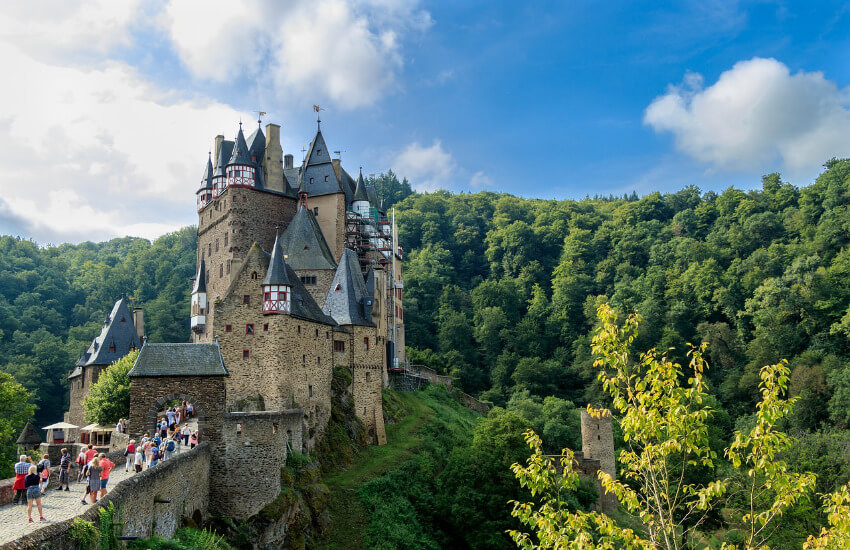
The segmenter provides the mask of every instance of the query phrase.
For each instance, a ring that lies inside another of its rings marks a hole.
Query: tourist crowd
[[[147,432],[137,444],[135,439],[130,440],[124,451],[125,471],[141,472],[171,458],[180,448],[186,446],[193,448],[198,444],[199,436],[197,430],[192,430],[188,423],[194,412],[192,405],[184,401],[179,407],[168,407],[163,418],[157,422],[152,438]],[[35,503],[41,521],[47,521],[43,514],[42,501],[49,483],[51,463],[46,453],[37,464],[28,455],[21,455],[14,467],[15,475],[13,504],[27,504],[27,521],[32,522],[32,508]],[[82,504],[95,503],[106,494],[110,474],[116,465],[103,453],[98,453],[91,443],[80,450],[75,462],[78,468],[77,483],[85,482],[85,493],[81,500]],[[66,448],[62,448],[59,465],[58,480],[59,484],[58,491],[69,491],[69,477],[73,459]],[[119,419],[115,430],[120,433],[126,431],[126,421]]]

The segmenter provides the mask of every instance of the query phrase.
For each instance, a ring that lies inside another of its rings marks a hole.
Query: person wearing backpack
[[[43,497],[49,484],[50,470],[51,465],[48,454],[44,454],[42,460],[38,463],[37,468],[37,472],[41,480],[39,485],[39,489]]]
[[[175,442],[173,438],[169,438],[165,444],[165,451],[163,460],[169,459],[173,456],[176,446]]]
[[[126,457],[125,470],[128,473],[134,465],[135,460],[136,444],[135,439],[131,439],[125,449],[124,454],[125,459]]]
[[[151,468],[158,464],[160,459],[159,450],[158,446],[151,446],[151,456],[150,461],[149,468]]]

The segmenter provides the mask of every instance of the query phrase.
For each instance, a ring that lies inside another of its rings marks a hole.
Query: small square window
[[[263,331],[266,332],[268,332],[269,328],[269,324],[268,323],[264,323],[263,327]]]
[[[334,340],[334,351],[337,352],[344,352],[345,350],[345,343],[344,341]]]
[[[254,333],[254,325],[252,324],[246,324],[245,333],[247,335],[253,335]]]
[[[250,305],[250,295],[243,295],[243,304],[248,305]]]
[[[243,360],[247,360],[250,359],[250,350],[246,349],[243,349],[242,356],[243,356]]]
[[[225,327],[225,332],[228,333],[232,332],[232,325],[230,324],[226,324]]]

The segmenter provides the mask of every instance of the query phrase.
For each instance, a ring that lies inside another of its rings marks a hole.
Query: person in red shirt
[[[94,449],[92,444],[88,444],[88,449],[85,453],[86,460],[86,464],[90,463],[95,456],[97,455],[97,451]]]
[[[111,471],[116,465],[106,457],[105,453],[100,453],[99,458],[100,458],[101,474],[100,494],[99,498],[103,498],[106,494],[107,490],[106,489]]]

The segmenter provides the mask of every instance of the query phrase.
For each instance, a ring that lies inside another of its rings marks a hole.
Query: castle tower
[[[196,193],[197,195],[197,205],[198,211],[201,211],[205,206],[211,202],[213,193],[213,185],[212,181],[214,171],[210,153],[202,178],[200,187]]]
[[[363,218],[367,218],[370,217],[370,203],[362,173],[362,168],[357,181],[352,203],[352,209]]]
[[[244,137],[240,123],[232,154],[225,168],[226,182],[226,187],[244,187],[253,188],[258,186],[259,180],[257,177],[256,162],[256,156],[250,150]],[[263,148],[265,146],[263,138]],[[261,132],[258,128],[257,132]]]
[[[283,154],[280,142],[280,125],[270,123],[266,125],[266,141],[264,149],[264,157],[262,162],[264,183],[267,189],[274,191],[278,191],[287,194],[293,194],[284,176],[283,167]]]
[[[196,275],[191,297],[191,331],[198,333],[203,333],[206,328],[207,298],[206,289],[206,282],[207,272],[205,268],[205,261],[201,260],[199,264],[198,271]]]
[[[335,171],[331,157],[321,131],[319,127],[307,153],[300,175],[299,194],[309,196],[309,206],[313,211],[335,259],[341,256],[344,243],[345,220],[347,205],[346,196],[341,183]]]
[[[581,419],[582,453],[584,458],[599,460],[600,469],[616,479],[616,465],[612,425],[612,419],[610,411],[598,418],[592,416],[585,410],[581,410]],[[600,502],[604,510],[615,509],[617,504],[616,497],[612,494],[600,489]]]
[[[323,305],[325,297],[336,269],[337,264],[312,211],[302,204],[290,223],[281,235],[280,242],[287,264],[295,270],[302,282],[319,306]]]
[[[275,241],[269,262],[269,266],[262,284],[263,298],[263,315],[278,314],[291,314],[292,283],[289,278],[286,265],[280,245],[279,235]]]

